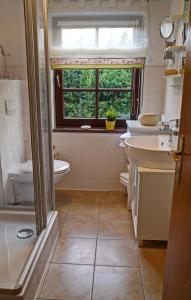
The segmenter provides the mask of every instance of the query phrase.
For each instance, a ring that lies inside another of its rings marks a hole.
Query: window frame
[[[62,42],[61,49],[62,49],[66,52],[67,51],[78,51],[81,49],[85,50],[85,51],[89,50],[90,51],[102,51],[110,49],[115,49],[115,50],[119,49],[123,50],[132,49],[136,39],[137,34],[136,29],[137,31],[137,27],[133,26],[125,25],[108,25],[106,24],[101,26],[95,25],[91,27],[91,25],[87,26],[88,25],[80,26],[80,25],[76,28],[76,26],[64,27],[61,30],[61,38]],[[133,29],[133,38],[132,36],[133,41],[132,45],[130,48],[124,47],[101,47],[100,44],[100,30],[103,29],[120,29],[118,28],[125,29],[129,29],[129,28]],[[75,48],[68,47],[64,47],[63,42],[63,35],[62,31],[68,29],[94,29],[95,31],[95,47],[73,47]]]
[[[61,16],[52,16],[50,42],[52,48],[59,49],[63,51],[70,54],[72,50],[79,56],[79,51],[83,53],[83,49],[86,54],[88,50],[93,51],[93,50],[98,53],[102,50],[106,50],[99,48],[70,49],[62,47],[62,29],[71,29],[90,28],[94,28],[97,30],[100,28],[134,28],[134,33],[133,40],[140,42],[140,40],[143,40],[144,33],[144,14],[140,13],[133,15],[127,12],[121,13],[117,12],[113,13],[95,13],[81,14],[83,13],[67,14],[67,13]],[[129,48],[114,48],[114,50],[119,51],[119,49],[125,51]],[[145,45],[142,45],[141,48],[145,48]],[[136,46],[132,48],[137,48]]]
[[[120,91],[131,92],[131,101],[130,105],[131,109],[130,114],[130,120],[136,120],[138,116],[140,110],[140,106],[142,91],[142,69],[132,68],[132,81],[131,88],[121,88],[117,89],[113,88],[99,88],[99,67],[96,71],[96,87],[88,89],[84,88],[63,88],[62,69],[54,70],[54,77],[55,99],[55,112],[56,128],[71,127],[79,127],[83,125],[90,125],[95,128],[105,128],[105,119],[99,119],[98,115],[99,111],[98,109],[99,101],[99,92],[102,91]],[[64,103],[63,92],[64,90],[73,92],[76,91],[91,91],[96,93],[96,118],[70,118],[64,119]],[[126,119],[117,119],[115,129],[121,129],[126,128]]]

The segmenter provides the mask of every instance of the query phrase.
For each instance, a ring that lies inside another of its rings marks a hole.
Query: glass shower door
[[[0,56],[4,53],[8,63],[12,63],[12,65],[7,64],[8,68],[2,68],[0,59],[0,175],[0,219],[0,251],[1,255],[0,266],[0,294],[19,293],[21,288],[24,284],[37,252],[42,245],[40,244],[46,233],[47,222],[54,206],[54,198],[52,160],[51,129],[50,123],[49,94],[47,35],[47,22],[46,1],[30,0],[0,0],[0,20],[3,28],[0,32],[0,41],[3,45],[3,51],[0,51]],[[4,299],[8,296],[2,297],[0,299]]]
[[[0,35],[0,42],[1,46],[0,57],[0,160],[0,252],[1,256],[0,263],[0,293],[8,294],[16,291],[28,261],[34,249],[38,239],[36,226],[34,189],[32,167],[31,129],[34,125],[30,121],[28,89],[27,62],[25,31],[25,19],[23,1],[19,0],[0,0],[0,22],[1,26]],[[6,299],[8,296],[0,296],[1,299]]]
[[[45,198],[47,221],[48,221],[54,206],[54,199],[53,176],[53,171],[52,148],[51,114],[50,97],[50,91],[49,64],[48,41],[48,13],[47,2],[49,1],[43,0],[36,0],[37,31],[38,41],[39,67],[40,93],[41,122],[42,136],[42,148],[43,164],[44,180]]]

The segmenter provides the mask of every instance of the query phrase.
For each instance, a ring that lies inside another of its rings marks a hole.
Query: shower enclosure
[[[0,0],[0,45],[6,55],[0,55],[0,184],[0,253],[1,257],[0,264],[0,299],[7,299],[5,295],[14,295],[13,299],[33,299],[38,286],[33,290],[33,297],[28,295],[30,282],[35,278],[35,282],[39,283],[53,244],[57,236],[57,216],[54,210],[54,195],[52,153],[50,96],[48,46],[48,35],[47,0]]]

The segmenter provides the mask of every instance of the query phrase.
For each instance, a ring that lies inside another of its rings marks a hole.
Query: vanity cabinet
[[[168,240],[168,236],[171,212],[172,198],[173,194],[174,176],[174,170],[149,169],[149,168],[138,167],[134,164],[130,162],[130,171],[129,194],[129,199],[128,206],[132,211],[135,235],[140,245],[145,240]]]

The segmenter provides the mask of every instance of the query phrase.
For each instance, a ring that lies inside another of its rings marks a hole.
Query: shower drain
[[[33,236],[34,232],[32,229],[21,229],[23,230],[19,230],[17,234],[17,237],[21,239],[25,239],[30,237]]]

